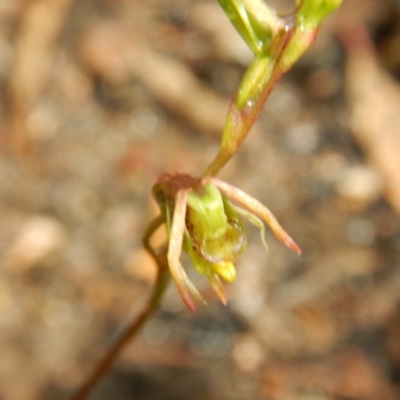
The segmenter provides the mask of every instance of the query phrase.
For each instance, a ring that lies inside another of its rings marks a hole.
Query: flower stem
[[[222,138],[221,146],[218,153],[203,173],[202,177],[215,176],[234,155],[249,132],[259,115],[266,100],[277,82],[281,76],[283,72],[275,70],[267,85],[257,99],[253,102],[240,110],[237,107],[235,95],[230,104]]]
[[[144,246],[151,254],[155,258],[158,268],[157,279],[151,295],[146,305],[137,317],[130,323],[117,341],[102,359],[99,361],[94,370],[71,400],[86,400],[96,385],[108,371],[117,357],[128,342],[137,334],[139,330],[149,318],[157,310],[168,283],[170,275],[167,262],[167,248],[165,247],[157,254],[149,243],[150,238],[157,228],[163,223],[164,219],[160,217],[154,220],[149,226],[144,236],[143,241]]]
[[[282,44],[277,46],[278,51],[275,57],[274,65],[272,67],[272,72],[268,75],[268,79],[260,84],[260,91],[254,98],[250,98],[242,108],[238,108],[237,99],[239,92],[234,96],[230,104],[224,127],[220,149],[216,156],[208,166],[203,173],[202,177],[215,176],[233,156],[237,152],[243,141],[256,121],[265,103],[276,84],[279,80],[293,65],[300,57],[312,44],[317,34],[317,28],[304,29],[300,27],[293,26],[285,35],[281,37]]]

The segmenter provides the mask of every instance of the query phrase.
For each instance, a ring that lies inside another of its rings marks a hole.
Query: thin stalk
[[[168,283],[170,275],[167,262],[167,249],[165,246],[160,253],[156,253],[149,243],[150,237],[164,221],[162,216],[155,219],[149,226],[144,236],[143,241],[144,246],[151,254],[155,258],[158,268],[157,279],[151,295],[146,305],[137,317],[130,323],[117,341],[107,353],[104,358],[99,361],[94,370],[71,400],[86,400],[94,388],[97,384],[109,370],[115,360],[127,343],[132,340],[139,330],[149,318],[157,310]]]
[[[221,170],[237,151],[248,134],[251,128],[257,119],[268,97],[283,74],[287,72],[304,52],[310,47],[316,36],[318,28],[314,28],[305,30],[300,27],[292,26],[280,39],[281,42],[276,45],[277,52],[271,75],[263,85],[265,85],[256,97],[248,100],[247,104],[243,108],[238,108],[237,101],[238,92],[233,98],[230,104],[224,128],[220,149],[218,153],[202,174],[203,177],[214,176]]]
[[[257,119],[264,105],[266,100],[277,82],[283,73],[275,69],[273,74],[266,88],[262,92],[258,98],[254,103],[239,110],[236,104],[236,95],[232,100],[229,107],[226,123],[223,135],[229,130],[229,136],[235,138],[234,140],[226,140],[222,139],[221,147],[218,153],[202,174],[203,177],[214,176],[221,170],[237,151],[244,139],[245,139],[251,128]]]

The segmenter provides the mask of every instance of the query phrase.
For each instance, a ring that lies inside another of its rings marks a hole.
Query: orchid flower
[[[241,190],[219,179],[212,177],[197,178],[184,174],[163,174],[153,188],[154,196],[159,206],[167,228],[169,242],[168,243],[167,259],[170,272],[183,300],[190,310],[195,311],[194,299],[204,304],[204,299],[187,275],[180,261],[182,250],[188,254],[197,272],[203,275],[207,278],[212,289],[222,303],[227,305],[227,297],[222,281],[230,283],[234,281],[236,277],[235,262],[245,249],[246,245],[246,233],[242,218],[244,217],[259,228],[263,245],[267,247],[264,235],[264,222],[268,225],[277,238],[297,254],[301,254],[301,249],[285,231],[268,208]]]

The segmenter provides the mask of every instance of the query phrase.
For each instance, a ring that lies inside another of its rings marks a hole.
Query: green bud
[[[237,108],[240,110],[248,104],[256,101],[258,97],[271,77],[272,72],[275,64],[273,60],[265,56],[257,56],[250,65],[247,70],[238,89],[236,103]]]
[[[305,0],[301,1],[297,1],[299,7],[296,12],[296,18],[300,26],[301,26],[305,29],[314,29],[318,27],[323,21],[326,17],[341,5],[342,0]]]
[[[221,6],[237,31],[242,37],[255,55],[263,55],[268,48],[268,44],[280,26],[280,21],[275,12],[268,7],[262,0],[218,0]]]

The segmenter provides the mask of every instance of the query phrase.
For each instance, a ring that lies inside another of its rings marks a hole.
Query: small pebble
[[[352,208],[356,210],[364,210],[379,199],[382,195],[384,187],[384,182],[382,178],[373,168],[363,165],[351,166],[347,173],[337,183],[336,188],[338,195]]]
[[[61,223],[54,219],[46,216],[38,215],[27,219],[21,228],[20,232],[11,246],[8,255],[8,259],[10,263],[10,267],[13,272],[23,273],[38,265],[44,258],[57,250],[65,243],[66,237],[65,230]]]

